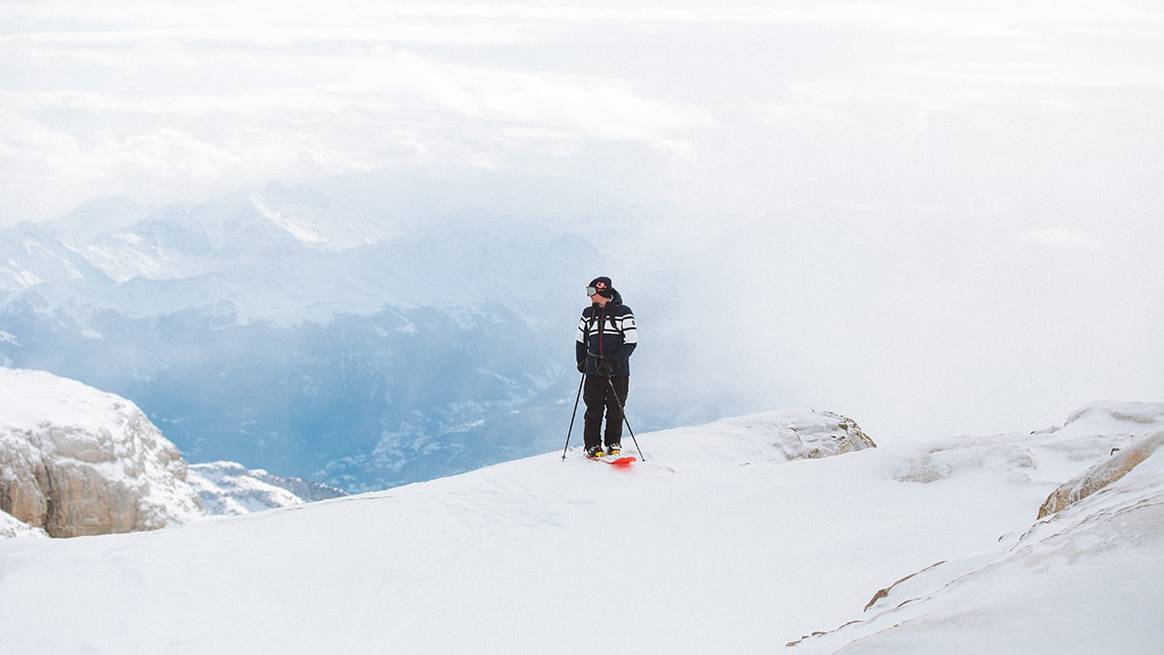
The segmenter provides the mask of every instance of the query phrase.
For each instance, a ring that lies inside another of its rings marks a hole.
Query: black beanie
[[[611,279],[605,276],[601,276],[596,278],[589,283],[588,287],[594,287],[599,295],[609,299],[613,298],[613,288]]]

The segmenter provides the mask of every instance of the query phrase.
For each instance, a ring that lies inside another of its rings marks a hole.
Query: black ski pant
[[[601,445],[600,434],[604,411],[606,419],[605,442],[607,446],[620,443],[623,424],[623,414],[619,404],[625,405],[629,388],[629,377],[625,376],[614,377],[586,376],[584,388],[584,398],[586,409],[584,420],[584,444],[586,449]],[[612,391],[611,386],[617,393],[617,401]]]

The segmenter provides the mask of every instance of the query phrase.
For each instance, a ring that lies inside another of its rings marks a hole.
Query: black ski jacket
[[[608,363],[611,377],[630,377],[629,359],[637,344],[637,325],[631,308],[623,304],[621,296],[617,290],[612,290],[614,298],[603,308],[594,304],[584,309],[578,325],[576,339],[576,360],[580,366],[585,362],[583,371],[588,376],[598,376],[601,361]]]

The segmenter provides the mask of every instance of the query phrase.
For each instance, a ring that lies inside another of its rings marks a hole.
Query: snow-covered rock
[[[20,521],[3,511],[0,511],[0,539],[8,538],[27,537],[47,537],[48,535],[41,529],[32,527]]]
[[[190,520],[203,514],[195,494],[186,483],[187,466],[176,449],[132,402],[72,380],[37,371],[0,368],[0,509],[25,523],[58,537],[154,529]]]
[[[654,433],[669,440],[672,452],[682,452],[708,459],[730,459],[740,465],[768,461],[785,461],[822,458],[876,447],[874,441],[864,433],[854,420],[833,412],[800,409],[764,412],[721,420],[695,427],[666,430]],[[730,442],[730,448],[723,448],[725,442]]]
[[[221,461],[190,466],[187,480],[198,493],[207,513],[215,515],[236,515],[275,508],[296,506],[308,502],[344,496],[345,492],[330,486],[295,478],[275,476],[262,469],[249,469],[237,463]]]
[[[1055,430],[1069,429],[1097,434],[1119,434],[1130,430],[1138,432],[1151,426],[1164,427],[1164,403],[1099,401],[1087,405],[1073,412],[1065,422],[1063,427]]]
[[[1123,448],[1151,433],[1164,429],[1164,403],[1094,402],[1072,413],[1062,425],[1028,433],[1006,433],[990,436],[966,436],[943,439],[927,446],[899,467],[894,476],[900,481],[929,483],[972,470],[1006,470],[1017,480],[1038,479],[1059,484],[1066,478],[1080,473],[1081,464],[1085,467],[1109,456],[1113,449]]]
[[[950,477],[954,472],[968,469],[1001,468],[1020,476],[1024,475],[1036,467],[1032,452],[1026,445],[1015,443],[1005,436],[995,437],[962,437],[938,442],[904,464],[895,474],[896,479],[907,482],[928,483]]]

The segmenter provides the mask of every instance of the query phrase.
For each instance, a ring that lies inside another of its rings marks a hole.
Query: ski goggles
[[[588,286],[586,289],[587,297],[591,297],[598,294],[598,289],[592,286]]]

